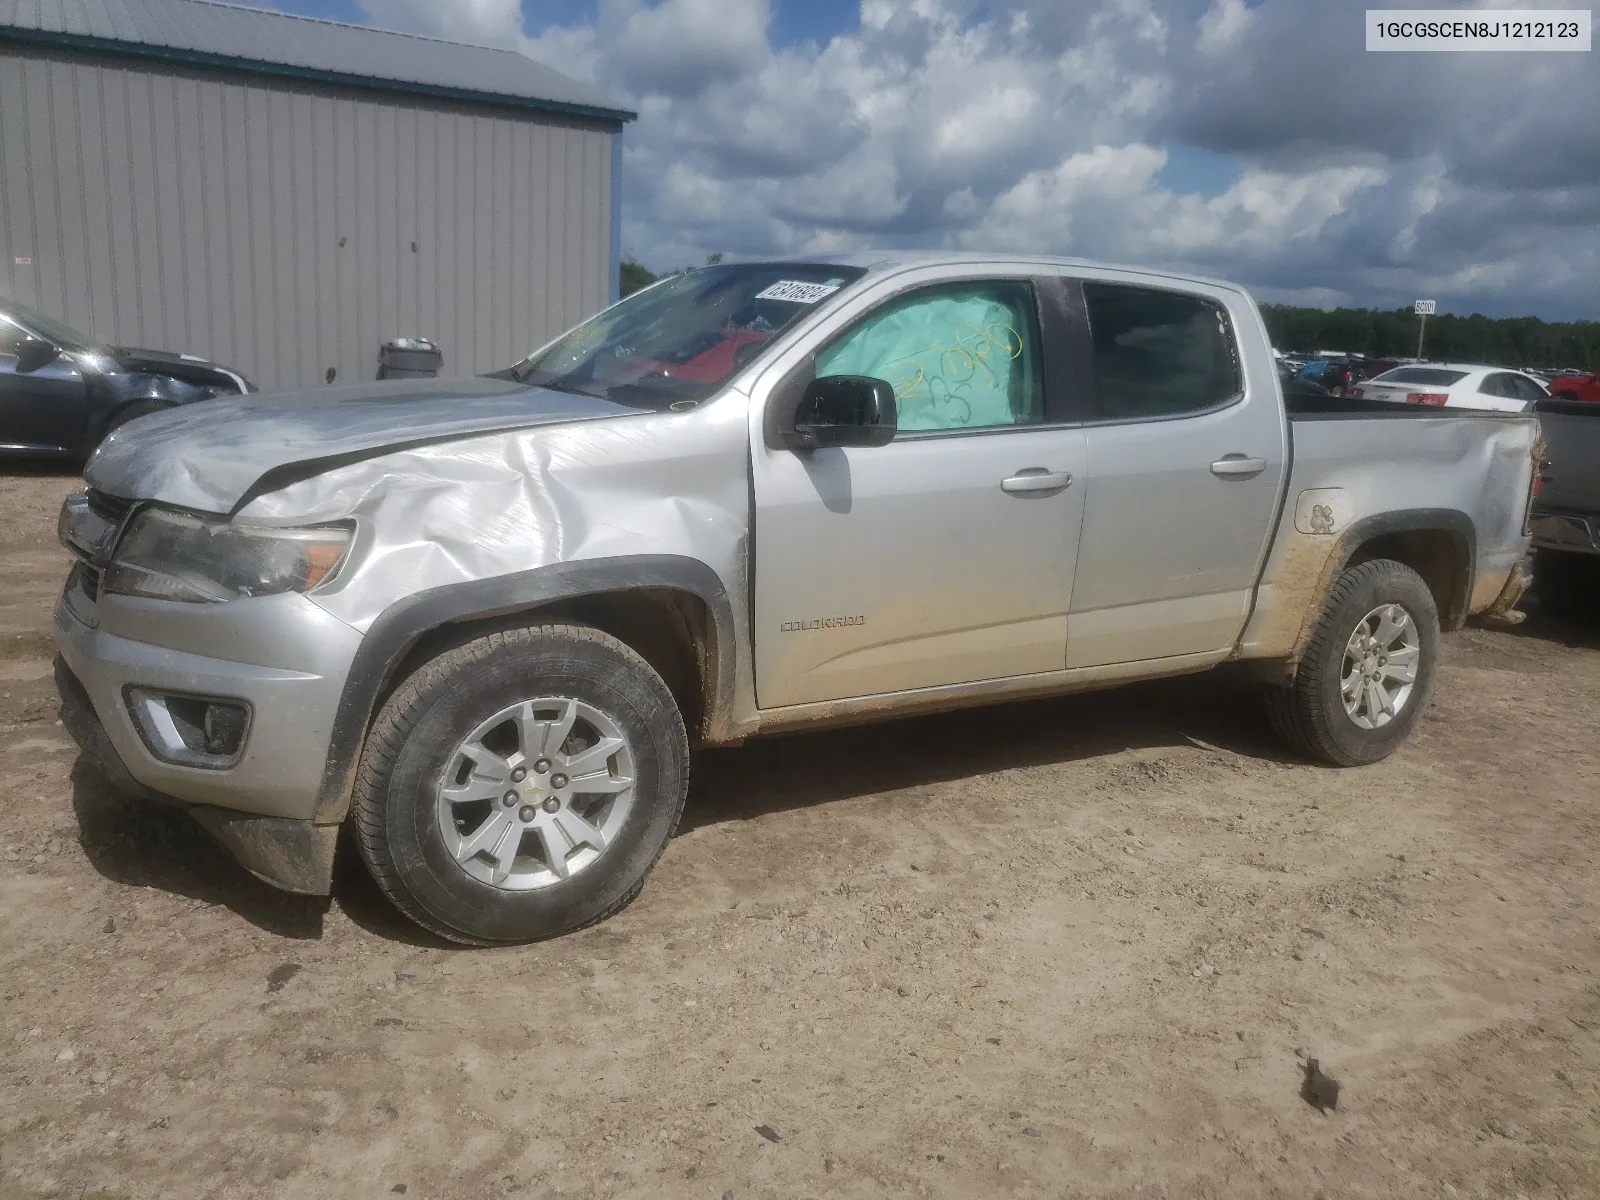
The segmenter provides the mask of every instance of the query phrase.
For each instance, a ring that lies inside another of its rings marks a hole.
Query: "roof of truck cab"
[[[1235,282],[1154,267],[1070,257],[1008,252],[958,252],[934,250],[897,250],[893,251],[859,251],[833,255],[807,255],[761,260],[823,266],[832,265],[861,268],[873,273],[883,273],[911,268],[996,263],[1022,263],[1054,268],[1102,270],[1145,275],[1165,280],[1197,284],[1244,292],[1243,286]]]

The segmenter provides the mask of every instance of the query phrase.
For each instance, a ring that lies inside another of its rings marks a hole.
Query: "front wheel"
[[[514,943],[552,937],[604,919],[632,900],[673,834],[686,797],[688,774],[687,732],[669,689],[649,664],[619,640],[586,626],[546,624],[490,634],[439,655],[400,685],[376,717],[363,754],[354,797],[355,841],[377,885],[406,916],[447,939],[476,944]]]
[[[1436,674],[1440,637],[1437,609],[1428,585],[1410,568],[1394,560],[1376,559],[1345,569],[1333,584],[1291,685],[1267,689],[1268,713],[1275,731],[1290,748],[1334,765],[1351,766],[1373,763],[1391,754],[1410,733],[1431,696]]]

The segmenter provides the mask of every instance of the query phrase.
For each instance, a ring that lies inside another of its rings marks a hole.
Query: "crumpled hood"
[[[395,380],[327,388],[298,393],[261,394],[217,399],[134,420],[111,434],[89,460],[84,477],[91,487],[120,498],[153,500],[203,511],[232,513],[255,496],[336,467],[397,450],[462,437],[600,417],[643,414],[641,410],[598,399],[529,386],[502,378]]]
[[[156,349],[118,346],[112,348],[115,361],[123,371],[134,373],[162,375],[201,385],[220,386],[226,391],[253,392],[259,390],[239,373],[224,365],[195,355]]]

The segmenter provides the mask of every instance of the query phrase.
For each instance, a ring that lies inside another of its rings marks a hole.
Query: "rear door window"
[[[1231,324],[1221,305],[1200,296],[1165,290],[1085,281],[1083,289],[1094,352],[1095,407],[1098,419],[1122,421],[1175,416],[1216,408],[1242,393],[1242,378]]]
[[[1505,373],[1494,373],[1485,377],[1478,389],[1479,394],[1486,395],[1498,398],[1521,399],[1515,388],[1513,377]]]

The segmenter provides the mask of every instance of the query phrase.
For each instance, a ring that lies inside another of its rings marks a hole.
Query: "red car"
[[[1560,376],[1550,379],[1546,386],[1552,397],[1569,400],[1600,402],[1600,373],[1586,375]]]

